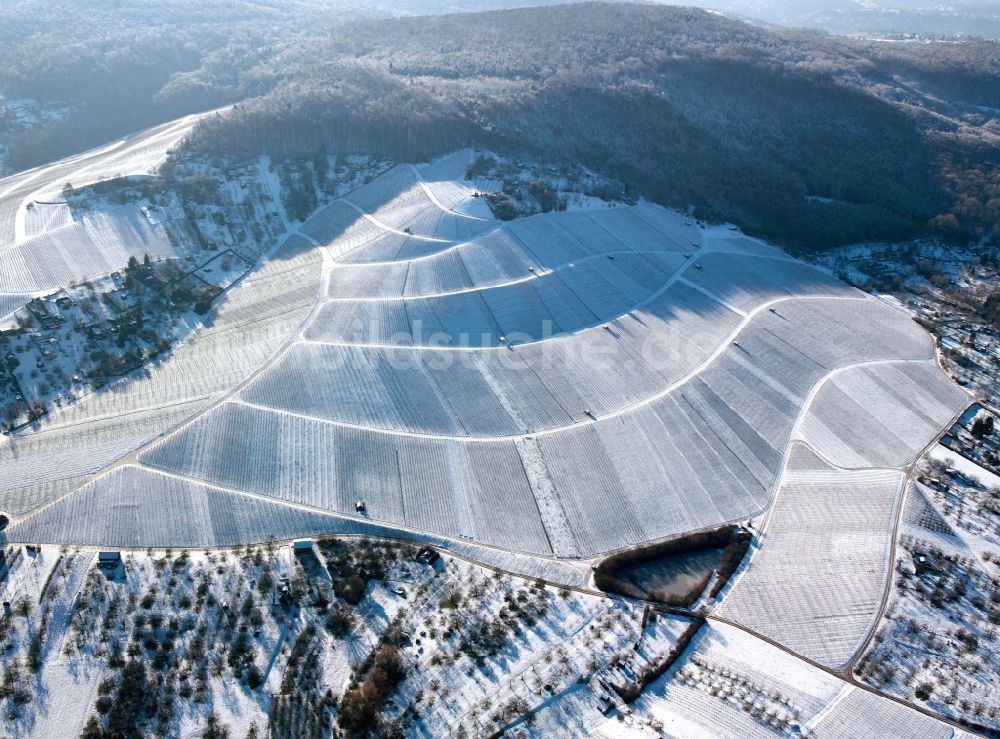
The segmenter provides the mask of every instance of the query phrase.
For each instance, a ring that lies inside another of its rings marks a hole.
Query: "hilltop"
[[[672,7],[597,3],[361,23],[323,41],[298,45],[277,56],[275,89],[202,126],[197,135],[197,150],[215,154],[310,156],[321,147],[338,152],[368,152],[403,160],[419,160],[471,143],[506,152],[526,152],[586,164],[636,186],[648,198],[672,207],[697,206],[700,217],[734,221],[750,232],[796,247],[817,248],[868,240],[901,240],[928,234],[956,242],[996,237],[999,143],[995,115],[1000,106],[1000,63],[995,42],[899,45],[835,38],[812,32],[763,29],[699,10]]]

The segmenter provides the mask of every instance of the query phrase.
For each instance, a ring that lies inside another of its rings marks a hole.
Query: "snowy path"
[[[78,187],[89,184],[103,177],[122,175],[149,174],[164,158],[168,150],[187,135],[201,116],[194,115],[124,138],[97,151],[66,162],[60,166],[43,169],[0,193],[0,199],[22,188],[27,181],[45,178],[43,184],[25,195],[18,206],[15,217],[13,244],[20,243],[27,238],[25,225],[28,206],[37,199],[48,197],[58,193],[65,183],[69,182]],[[72,167],[79,162],[82,166]]]
[[[907,487],[917,461],[964,411],[969,399],[947,420],[942,420],[935,436],[902,467],[845,468],[834,464],[823,454],[802,440],[802,427],[820,391],[835,378],[854,369],[848,365],[828,373],[811,390],[798,415],[775,482],[770,506],[756,534],[755,545],[725,588],[724,597],[716,612],[731,623],[742,622],[754,633],[766,633],[801,656],[810,657],[847,675],[875,636],[888,602],[898,529]],[[827,469],[821,473],[788,468],[795,449],[808,449]],[[873,518],[878,486],[857,497],[879,475],[899,477],[894,484],[888,476],[882,486],[883,507],[891,501],[891,507]],[[936,363],[936,359],[922,360],[890,360],[867,363],[876,367]],[[837,507],[823,509],[824,492],[830,492],[830,486],[842,488]],[[813,582],[803,574],[789,578],[789,572],[808,563],[812,557],[816,561],[804,569],[820,580]],[[792,506],[784,499],[798,494],[799,502]],[[803,552],[801,536],[809,541],[809,548]],[[856,509],[845,516],[853,499]],[[813,525],[812,535],[802,533]],[[773,592],[761,601],[770,586]],[[890,484],[894,492],[887,498]]]
[[[746,316],[707,358],[681,378],[665,386],[660,390],[634,403],[600,415],[599,420],[619,417],[651,404],[675,391],[703,372],[722,354],[752,321],[758,315],[774,305],[790,301],[830,300],[863,301],[867,298],[835,296],[794,296],[778,298],[762,305]],[[408,431],[390,427],[381,427],[331,420],[318,416],[282,409],[283,414],[329,425],[358,430],[377,430],[403,437],[420,438],[437,438],[453,440],[464,440],[487,439],[493,441],[512,441],[522,439],[524,434],[477,436]],[[593,424],[594,420],[590,418],[532,432],[533,436],[546,436]],[[927,362],[926,358],[910,360],[864,360],[845,365],[830,372],[834,373],[858,367],[907,362]],[[233,393],[232,400],[245,405],[266,410],[274,410],[273,408],[249,401]],[[433,349],[447,351],[507,351],[503,348],[471,349],[467,348],[429,347]],[[824,377],[813,388],[817,391],[823,385]],[[257,376],[253,376],[243,385],[249,385]],[[407,349],[421,350],[426,347],[407,347]],[[332,343],[308,340],[308,343]],[[802,410],[808,410],[808,405],[803,405]]]
[[[72,558],[67,575],[59,581],[60,591],[58,597],[51,602],[51,615],[48,628],[47,641],[47,650],[59,649],[57,653],[61,654],[70,625],[73,611],[73,606],[96,556],[93,552],[81,552],[70,556]]]
[[[481,221],[488,222],[493,219],[484,218],[460,212],[449,208],[442,203],[425,181],[422,174],[417,167],[411,164],[410,167],[417,179],[418,183],[428,197],[437,207],[446,212],[453,215],[475,221]]]
[[[385,231],[417,240],[436,243],[452,244],[456,242],[448,240],[432,237],[410,234],[405,231],[397,229],[383,222],[350,200],[348,195],[339,201],[344,203],[353,209],[365,219]]]

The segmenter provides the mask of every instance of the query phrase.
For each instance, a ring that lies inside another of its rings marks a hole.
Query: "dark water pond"
[[[631,595],[675,605],[686,605],[695,600],[720,562],[725,548],[718,547],[665,555],[616,569],[611,575],[622,589]]]

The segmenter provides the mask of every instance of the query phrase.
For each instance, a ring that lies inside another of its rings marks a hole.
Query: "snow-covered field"
[[[418,170],[408,165],[398,165],[369,183],[349,194],[344,200],[327,207],[331,213],[321,212],[314,217],[317,221],[309,226],[309,234],[323,243],[336,242],[341,235],[340,229],[348,225],[334,215],[345,214],[348,207],[353,209],[367,221],[366,226],[371,228],[372,237],[391,234],[416,240],[445,245],[468,240],[492,228],[494,222],[491,215],[476,216],[450,209],[473,196],[469,191],[445,193],[447,205],[435,196],[436,189],[424,183]],[[374,247],[369,243],[364,251],[371,253]]]
[[[201,411],[228,390],[241,383],[285,342],[308,313],[319,285],[319,254],[303,248],[305,242],[294,237],[270,260],[226,295],[207,325],[202,326],[164,358],[51,415],[36,429],[0,438],[0,459],[10,476],[6,476],[0,509],[22,514],[80,485],[82,476],[93,474]]]
[[[61,228],[72,223],[72,211],[66,202],[52,201],[33,201],[26,210],[24,228],[25,234],[28,238]]]
[[[685,737],[753,737],[798,736],[825,737],[920,737],[948,739],[957,735],[952,727],[884,698],[872,694],[813,667],[794,656],[729,625],[712,622],[696,637],[684,660],[651,685],[623,717],[610,718],[594,728],[590,735],[601,738],[670,736]]]
[[[65,209],[54,204],[63,200],[61,193],[67,182],[77,188],[111,178],[151,174],[164,160],[168,152],[190,132],[200,115],[191,115],[129,136],[112,143],[57,162],[0,180],[0,252],[31,238],[67,225],[68,215]]]
[[[53,164],[0,180],[0,323],[31,299],[76,282],[96,278],[123,268],[130,256],[141,260],[147,254],[154,259],[178,256],[178,250],[169,241],[162,225],[155,222],[133,205],[105,209],[74,217],[62,194],[67,183],[79,188],[110,178],[150,174],[162,163],[170,149],[189,133],[199,116],[188,116]]]
[[[136,206],[123,206],[117,209],[100,213],[24,240],[0,253],[0,292],[36,294],[54,290],[72,283],[119,270],[133,257],[142,260],[147,253],[152,259],[176,257],[178,252],[170,243],[161,226],[152,222]]]
[[[0,448],[18,466],[0,508],[23,514],[54,500],[11,528],[8,535],[98,544],[111,529],[83,522],[57,534],[73,507],[121,496],[120,472],[103,476],[102,469],[125,457],[150,491],[147,514],[154,520],[182,517],[165,509],[178,482],[305,507],[330,524],[355,517],[359,498],[371,523],[544,556],[589,556],[763,513],[780,479],[783,457],[807,406],[803,436],[855,448],[864,442],[836,435],[876,387],[882,394],[866,407],[872,428],[906,426],[891,449],[894,465],[904,465],[964,398],[938,376],[929,338],[904,315],[769,247],[723,227],[701,228],[689,219],[651,204],[537,215],[503,224],[457,212],[440,185],[468,165],[468,152],[427,167],[397,166],[310,218],[282,251],[230,291],[211,319],[162,362],[53,416]],[[889,388],[900,378],[925,388],[896,402]],[[265,516],[235,534],[255,540],[270,534]],[[193,528],[185,542],[230,543],[230,538]],[[903,362],[891,378],[875,363]],[[83,480],[93,481],[68,499],[57,498]],[[124,531],[115,538],[140,541],[139,533]]]
[[[801,427],[800,438],[834,465],[849,468],[882,467],[899,467],[909,464],[935,434],[947,425],[968,397],[944,376],[933,361],[888,363],[852,368],[833,376],[820,389]]]
[[[835,667],[843,666],[861,647],[878,615],[890,568],[890,549],[895,513],[900,497],[903,474],[892,470],[837,470],[819,461],[803,447],[796,444],[762,536],[745,572],[736,580],[717,611],[719,615],[749,627],[814,660]]]
[[[902,311],[726,226],[708,227],[659,206],[577,208],[498,223],[477,195],[495,185],[463,179],[475,154],[461,152],[425,166],[398,165],[293,227],[284,213],[268,220],[287,230],[279,246],[243,277],[252,259],[210,227],[202,234],[233,250],[191,265],[228,288],[182,343],[154,362],[0,440],[0,510],[13,518],[0,540],[133,549],[227,547],[306,535],[376,535],[429,543],[500,569],[575,587],[587,586],[591,562],[604,553],[750,518],[759,525],[751,555],[723,593],[715,612],[826,666],[849,665],[876,625],[889,581],[893,538],[906,469],[969,400],[939,369],[930,337]],[[861,725],[875,734],[895,722],[933,737],[943,726],[848,685],[730,627],[714,623],[672,680],[669,673],[627,714],[605,723],[599,691],[581,686],[579,664],[605,660],[632,638],[661,653],[679,634],[670,620],[642,632],[625,603],[593,609],[575,595],[548,606],[558,615],[546,633],[526,639],[491,672],[473,672],[453,649],[428,636],[420,658],[448,676],[431,703],[424,685],[400,687],[427,734],[496,729],[512,705],[532,712],[536,724],[516,727],[537,735],[666,731],[680,735],[759,734],[797,727],[813,735],[840,736]],[[22,296],[117,269],[131,256],[176,254],[160,223],[133,205],[67,222],[56,206],[37,205],[14,214],[15,239],[0,254],[0,310]],[[167,127],[137,148],[124,143],[59,171],[85,177],[144,169],[179,130]],[[262,710],[243,694],[230,696],[241,729]],[[99,673],[59,677],[77,692],[95,688]],[[25,198],[54,183],[17,180],[6,188]],[[583,637],[595,622],[612,621],[602,647]],[[261,164],[262,185],[280,202],[280,178]],[[52,705],[51,720],[82,721],[71,706]],[[347,662],[335,667],[342,691]],[[424,602],[431,613],[446,591]]]
[[[417,167],[418,175],[429,192],[443,208],[468,216],[489,219],[493,217],[488,205],[482,198],[476,197],[476,193],[490,193],[498,191],[502,185],[500,181],[479,179],[471,181],[466,180],[466,173],[475,160],[475,152],[469,148],[438,159],[432,163]]]
[[[970,479],[976,480],[986,488],[1000,488],[1000,476],[984,468],[941,444],[937,444],[929,450],[930,456],[953,467]]]

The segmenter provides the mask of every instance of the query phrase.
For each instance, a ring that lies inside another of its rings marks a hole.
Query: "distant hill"
[[[311,155],[321,148],[336,152],[369,151],[402,159],[421,159],[466,144],[582,162],[633,184],[648,198],[672,206],[696,205],[702,216],[735,221],[750,231],[797,247],[814,248],[866,240],[896,240],[929,233],[955,241],[997,238],[1000,217],[1000,45],[990,42],[895,44],[834,38],[812,32],[765,29],[699,10],[658,6],[597,3],[360,23],[329,39],[288,49],[274,60],[275,89],[200,127],[194,145],[203,153]]]
[[[339,0],[50,0],[0,1],[0,97],[35,100],[44,108],[54,107],[62,112],[59,117],[25,129],[7,124],[0,98],[0,143],[10,147],[9,163],[13,171],[34,166],[101,144],[127,133],[190,113],[210,109],[271,89],[267,63],[281,45],[312,36],[326,36],[346,21],[370,15]]]
[[[902,37],[907,35],[939,38],[960,37],[1000,39],[1000,6],[993,0],[965,0],[943,3],[932,0],[769,0],[687,0],[682,4],[726,13],[732,16],[785,27],[821,29],[835,34]],[[352,6],[387,15],[419,15],[485,11],[528,6],[542,6],[560,4],[560,0],[353,0]],[[672,4],[663,0],[648,0],[652,4]]]
[[[783,26],[817,28],[840,34],[893,35],[907,34],[940,37],[960,36],[995,39],[1000,38],[1000,6],[993,0],[961,0],[957,2],[942,3],[931,0],[868,0],[861,2],[854,0],[696,0],[690,4],[755,18]]]

